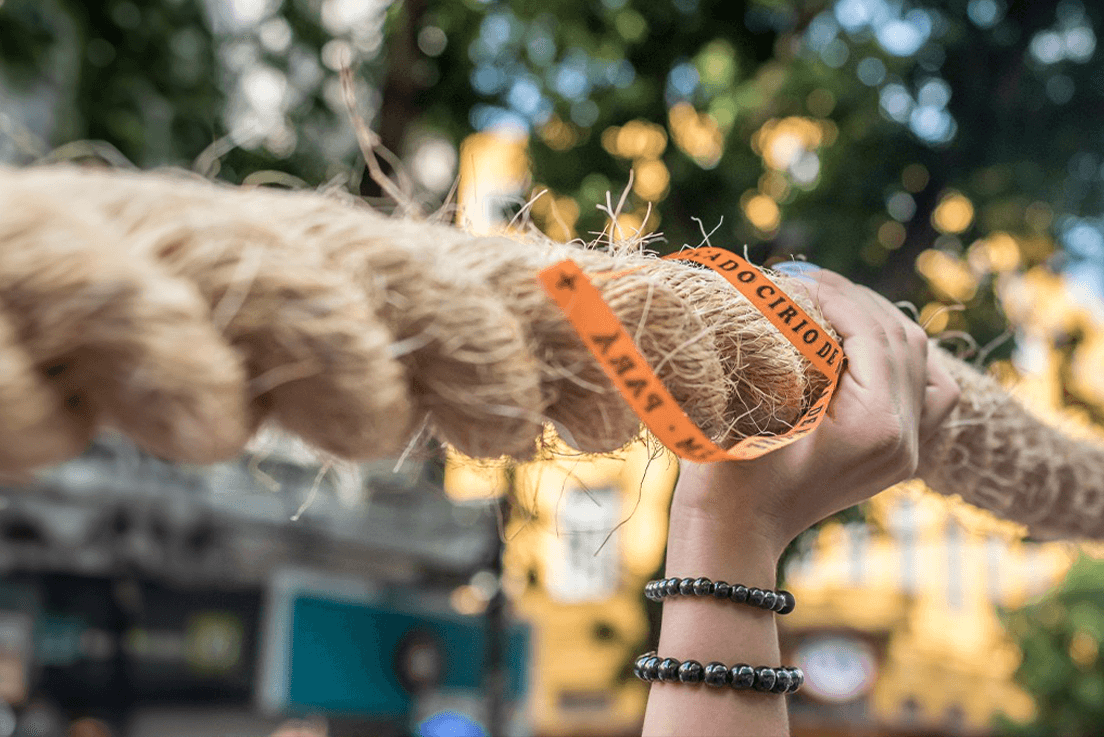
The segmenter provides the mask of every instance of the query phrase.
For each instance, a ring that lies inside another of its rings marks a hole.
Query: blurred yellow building
[[[649,624],[641,587],[661,566],[665,545],[668,505],[678,467],[667,453],[656,455],[641,441],[614,457],[572,456],[567,452],[550,460],[525,464],[510,470],[479,465],[453,457],[446,470],[445,491],[459,500],[508,490],[514,498],[513,513],[505,528],[504,584],[517,614],[532,626],[532,668],[530,682],[530,716],[536,735],[597,735],[638,734],[647,693],[643,685],[627,676],[626,666],[649,638]]]
[[[790,565],[786,581],[800,605],[782,624],[783,646],[787,658],[807,671],[807,688],[790,701],[794,735],[987,735],[993,717],[1001,712],[1019,721],[1031,718],[1033,701],[1011,681],[1020,653],[1000,623],[998,607],[1014,608],[1057,584],[1073,560],[1069,545],[1028,543],[980,514],[923,490],[920,482],[911,482],[881,494],[872,502],[872,524],[828,525],[819,532],[808,553]]]
[[[781,624],[785,662],[800,664],[808,676],[805,690],[790,700],[794,735],[985,735],[996,712],[1024,720],[1032,715],[1032,700],[1012,683],[1019,653],[999,621],[997,607],[1015,607],[1059,582],[1073,559],[1069,545],[1021,542],[1019,532],[987,519],[983,514],[923,490],[915,481],[880,494],[870,505],[870,524],[828,524],[817,534],[808,551],[790,564],[786,582],[800,604]],[[626,664],[649,644],[649,610],[640,588],[661,567],[675,465],[668,454],[653,456],[641,441],[617,457],[565,456],[508,469],[452,458],[446,473],[446,489],[457,499],[511,492],[515,511],[506,526],[505,584],[517,614],[533,626],[530,716],[536,735],[613,735],[639,733],[647,689],[627,676]]]

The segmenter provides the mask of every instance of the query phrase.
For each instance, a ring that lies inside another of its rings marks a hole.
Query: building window
[[[906,497],[901,499],[892,511],[890,517],[890,527],[898,542],[900,551],[900,577],[902,589],[908,593],[916,593],[919,585],[918,578],[918,568],[916,538],[917,534],[917,512],[916,503]]]
[[[611,488],[594,488],[589,490],[568,488],[560,505],[558,527],[547,535],[547,560],[545,585],[554,600],[564,603],[577,603],[606,600],[613,595],[619,584],[620,576],[619,537],[615,530],[619,520],[619,492]]]
[[[865,524],[857,523],[847,526],[849,542],[849,583],[856,588],[863,585],[869,537],[869,531]]]
[[[945,528],[945,536],[947,555],[947,599],[949,607],[957,609],[964,607],[964,588],[963,567],[965,562],[964,549],[964,531],[957,521],[952,518],[947,520]]]

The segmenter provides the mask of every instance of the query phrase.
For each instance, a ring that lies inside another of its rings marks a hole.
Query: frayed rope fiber
[[[552,422],[569,445],[590,452],[614,451],[638,437],[640,422],[538,283],[539,271],[569,257],[589,275],[660,379],[698,427],[723,447],[753,435],[781,435],[800,418],[827,381],[756,309],[717,274],[689,264],[662,260],[629,243],[601,251],[530,238],[476,237],[446,224],[384,217],[350,197],[220,185],[180,174],[119,172],[71,167],[0,169],[0,473],[14,476],[79,454],[100,427],[117,429],[157,456],[178,462],[207,463],[235,456],[264,422],[279,424],[329,455],[352,460],[396,456],[423,426],[468,456],[528,460],[539,452],[546,424]],[[936,492],[953,494],[1044,534],[1104,537],[1104,450],[1066,436],[1032,417],[994,381],[941,350],[938,355],[963,388],[962,400],[922,460],[921,476]],[[786,275],[770,275],[812,317],[824,321],[814,302]]]

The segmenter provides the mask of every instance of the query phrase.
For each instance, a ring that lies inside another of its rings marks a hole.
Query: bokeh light
[[[966,302],[973,298],[977,291],[978,281],[976,277],[962,260],[938,250],[929,249],[922,252],[916,259],[916,269],[928,282],[935,292],[946,299],[956,302]]]
[[[670,182],[670,173],[662,161],[655,159],[644,159],[636,162],[633,167],[635,175],[633,185],[634,191],[645,200],[652,201],[660,200],[666,193]]]
[[[781,211],[774,199],[768,196],[757,193],[747,199],[743,206],[744,213],[748,220],[761,232],[770,233],[776,230],[781,222]]]
[[[974,220],[974,208],[972,202],[962,194],[955,192],[950,192],[943,196],[932,214],[932,223],[936,229],[945,234],[958,234],[968,229]]]
[[[711,169],[717,165],[724,151],[724,136],[716,119],[709,113],[696,111],[690,104],[684,102],[674,105],[669,112],[669,124],[672,137],[678,147],[704,169]]]

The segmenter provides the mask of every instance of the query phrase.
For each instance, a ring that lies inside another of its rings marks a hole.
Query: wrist
[[[738,522],[731,519],[718,519],[697,510],[673,509],[671,514],[667,552],[666,576],[705,576],[715,581],[720,580],[765,588],[773,587],[776,579],[776,566],[784,547],[773,533],[748,516]]]
[[[733,555],[779,558],[789,540],[782,530],[784,521],[764,507],[762,502],[770,502],[773,498],[765,489],[767,482],[750,474],[750,469],[734,463],[694,464],[683,462],[670,511],[669,549],[698,544],[707,545],[716,552],[727,551]],[[775,487],[780,480],[772,479],[770,486]]]

